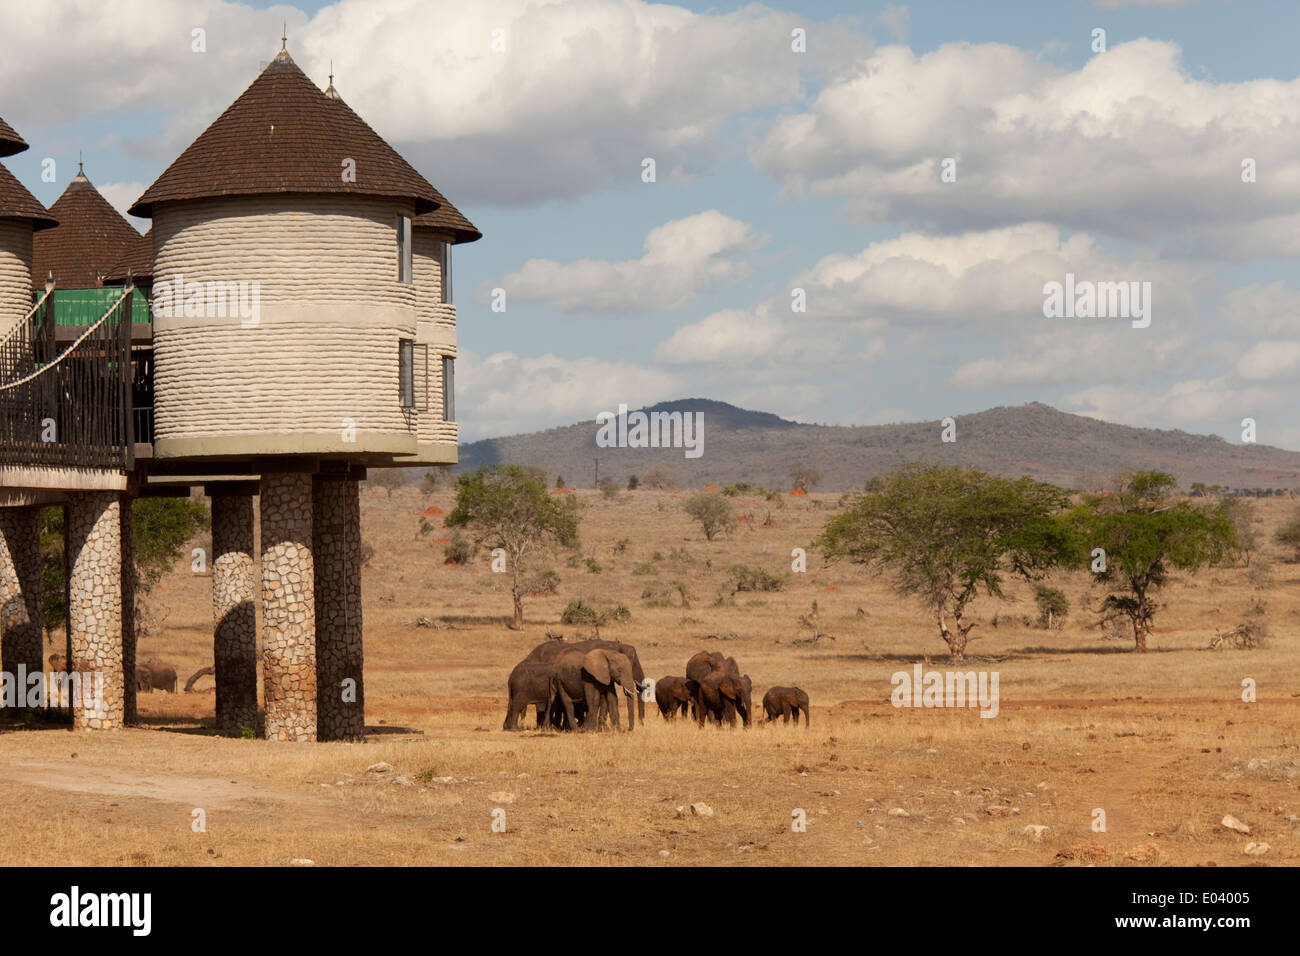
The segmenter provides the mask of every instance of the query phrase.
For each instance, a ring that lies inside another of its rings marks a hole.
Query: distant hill
[[[1124,468],[1156,468],[1176,474],[1184,488],[1196,481],[1238,488],[1300,488],[1300,453],[1263,445],[1233,445],[1218,437],[1113,424],[1060,411],[1039,402],[956,417],[956,443],[943,443],[940,422],[865,426],[826,426],[803,424],[709,399],[688,399],[651,406],[646,412],[703,412],[704,420],[703,456],[688,460],[680,448],[601,448],[596,445],[597,425],[592,421],[532,433],[478,441],[460,447],[460,471],[488,463],[533,464],[564,478],[571,487],[592,487],[598,458],[600,475],[625,484],[627,477],[659,464],[674,471],[680,487],[721,486],[742,480],[771,487],[788,487],[790,467],[805,463],[824,472],[821,490],[859,490],[867,479],[909,462],[960,464],[1011,477],[1028,476],[1072,488],[1094,487]]]

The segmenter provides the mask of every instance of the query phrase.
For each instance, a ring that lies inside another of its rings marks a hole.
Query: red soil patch
[[[709,491],[717,491],[719,487],[712,485],[706,485],[704,490]]]
[[[566,488],[557,488],[552,490],[552,494],[571,494],[570,490]]]
[[[795,497],[806,497],[807,493],[805,489],[799,488],[795,488],[790,492],[790,496]]]
[[[446,545],[451,543],[451,538],[444,537],[440,538],[433,539],[433,543],[438,544],[442,544]]]
[[[421,514],[425,516],[436,516],[445,515],[446,512],[436,506],[431,506],[423,510]]]

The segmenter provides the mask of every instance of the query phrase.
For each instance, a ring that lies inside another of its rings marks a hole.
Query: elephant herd
[[[616,729],[619,725],[619,692],[625,696],[629,730],[634,728],[638,715],[644,723],[645,707],[641,692],[652,686],[655,700],[665,720],[690,712],[701,728],[706,720],[734,726],[738,715],[744,727],[750,727],[753,715],[751,678],[741,672],[735,659],[715,652],[701,651],[688,660],[685,677],[668,676],[648,683],[634,646],[596,638],[572,643],[550,640],[534,648],[511,672],[508,682],[509,703],[503,730],[516,731],[529,705],[536,706],[537,726],[589,731],[601,728],[607,717]],[[781,716],[787,724],[792,714],[797,725],[801,711],[806,727],[809,723],[808,696],[799,687],[772,687],[762,700],[767,722]]]

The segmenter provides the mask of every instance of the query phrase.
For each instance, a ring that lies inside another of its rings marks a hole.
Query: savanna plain
[[[0,731],[0,862],[11,865],[405,865],[1294,865],[1300,861],[1300,569],[1270,538],[1298,503],[1270,498],[1256,504],[1260,547],[1250,563],[1180,575],[1163,591],[1148,654],[1132,653],[1132,636],[1108,636],[1097,625],[1102,594],[1085,571],[1054,575],[1072,605],[1062,628],[1041,627],[1030,585],[1010,584],[1005,601],[981,596],[967,659],[957,668],[921,608],[852,564],[827,565],[810,549],[806,573],[791,572],[792,548],[807,547],[839,505],[839,494],[732,499],[742,520],[733,534],[710,541],[680,508],[687,491],[572,492],[584,505],[579,553],[553,556],[558,590],[526,599],[524,630],[511,630],[509,576],[491,572],[487,553],[459,566],[443,564],[449,531],[425,509],[452,510],[453,492],[406,486],[387,492],[363,484],[363,539],[375,550],[364,572],[366,743],[297,745],[214,736],[212,678],[201,678],[192,692],[141,694],[141,726],[101,736],[7,722]],[[634,644],[648,676],[683,675],[687,658],[700,649],[732,655],[753,679],[756,706],[769,685],[798,685],[811,695],[811,727],[756,723],[748,730],[663,721],[652,702],[633,732],[579,734],[536,729],[531,707],[520,732],[503,731],[508,671],[551,630],[573,639],[593,628],[560,623],[562,608],[577,599],[602,610],[625,604],[631,617],[602,627],[600,636]],[[139,659],[162,658],[185,678],[212,662],[211,578],[185,561],[163,578],[148,598],[156,627],[140,640]],[[890,705],[891,676],[918,663],[928,670],[998,671],[998,715],[981,719],[978,709],[903,709]],[[740,563],[785,576],[781,590],[730,592],[728,569]],[[1270,633],[1262,647],[1209,647],[1215,634],[1262,617]],[[1255,702],[1241,699],[1247,677],[1257,686]],[[1248,834],[1222,825],[1227,814],[1251,829]],[[63,648],[63,634],[54,631],[46,653]]]

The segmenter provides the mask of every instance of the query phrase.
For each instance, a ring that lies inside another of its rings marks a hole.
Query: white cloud
[[[1266,381],[1290,377],[1295,377],[1295,373],[1300,372],[1300,341],[1291,340],[1287,341],[1270,340],[1260,342],[1249,348],[1236,363],[1235,370],[1240,377],[1249,381]]]
[[[908,36],[911,18],[909,9],[906,5],[890,3],[886,5],[879,18],[893,39],[899,42],[906,42]]]
[[[870,40],[844,24],[812,26],[805,18],[755,5],[727,13],[696,14],[681,7],[638,0],[455,0],[342,0],[317,14],[303,42],[304,62],[321,75],[332,56],[341,95],[379,130],[425,166],[436,185],[473,200],[528,203],[559,196],[575,196],[612,183],[645,188],[640,181],[642,158],[655,157],[661,180],[667,171],[686,176],[715,155],[715,134],[726,120],[755,109],[797,102],[804,94],[805,74],[836,69],[870,47]],[[790,51],[790,32],[795,25],[811,29],[811,53],[799,56]],[[506,53],[492,52],[493,30],[504,30]]]
[[[681,397],[685,391],[682,381],[670,372],[625,362],[588,357],[570,359],[548,354],[529,358],[504,351],[483,357],[472,351],[461,348],[457,361],[457,388],[463,440],[468,441],[593,420],[598,412],[626,403],[632,408]]]
[[[1034,220],[1132,238],[1166,241],[1188,251],[1229,257],[1257,252],[1262,241],[1250,233],[1254,223],[1272,221],[1278,238],[1300,210],[1300,80],[1215,83],[1191,78],[1183,69],[1180,48],[1171,43],[1142,39],[1113,46],[1073,72],[1058,69],[1017,48],[999,44],[949,44],[920,56],[901,46],[881,47],[850,74],[828,84],[806,110],[779,117],[753,155],[754,161],[797,195],[843,195],[864,220],[915,220],[964,230]],[[940,161],[948,156],[957,159],[957,182],[940,182]],[[1243,157],[1257,161],[1258,182],[1243,183],[1241,174]]]
[[[668,222],[649,231],[644,243],[645,253],[640,259],[616,262],[586,259],[565,263],[533,258],[501,282],[511,301],[541,302],[575,313],[625,312],[679,307],[716,283],[739,280],[746,274],[746,262],[739,257],[753,248],[759,241],[752,226],[712,210]]]
[[[809,314],[831,317],[885,319],[902,324],[921,320],[965,323],[994,319],[1022,323],[1026,331],[1050,324],[1127,323],[1113,319],[1047,319],[1043,317],[1044,284],[1064,281],[1068,272],[1079,280],[1097,282],[1152,282],[1152,325],[1194,305],[1198,275],[1188,268],[1136,254],[1121,258],[1101,250],[1091,236],[1080,232],[1065,239],[1056,228],[1044,223],[1027,223],[1011,227],[949,235],[911,233],[873,243],[858,253],[828,255],[791,281],[793,286],[807,288]]]

